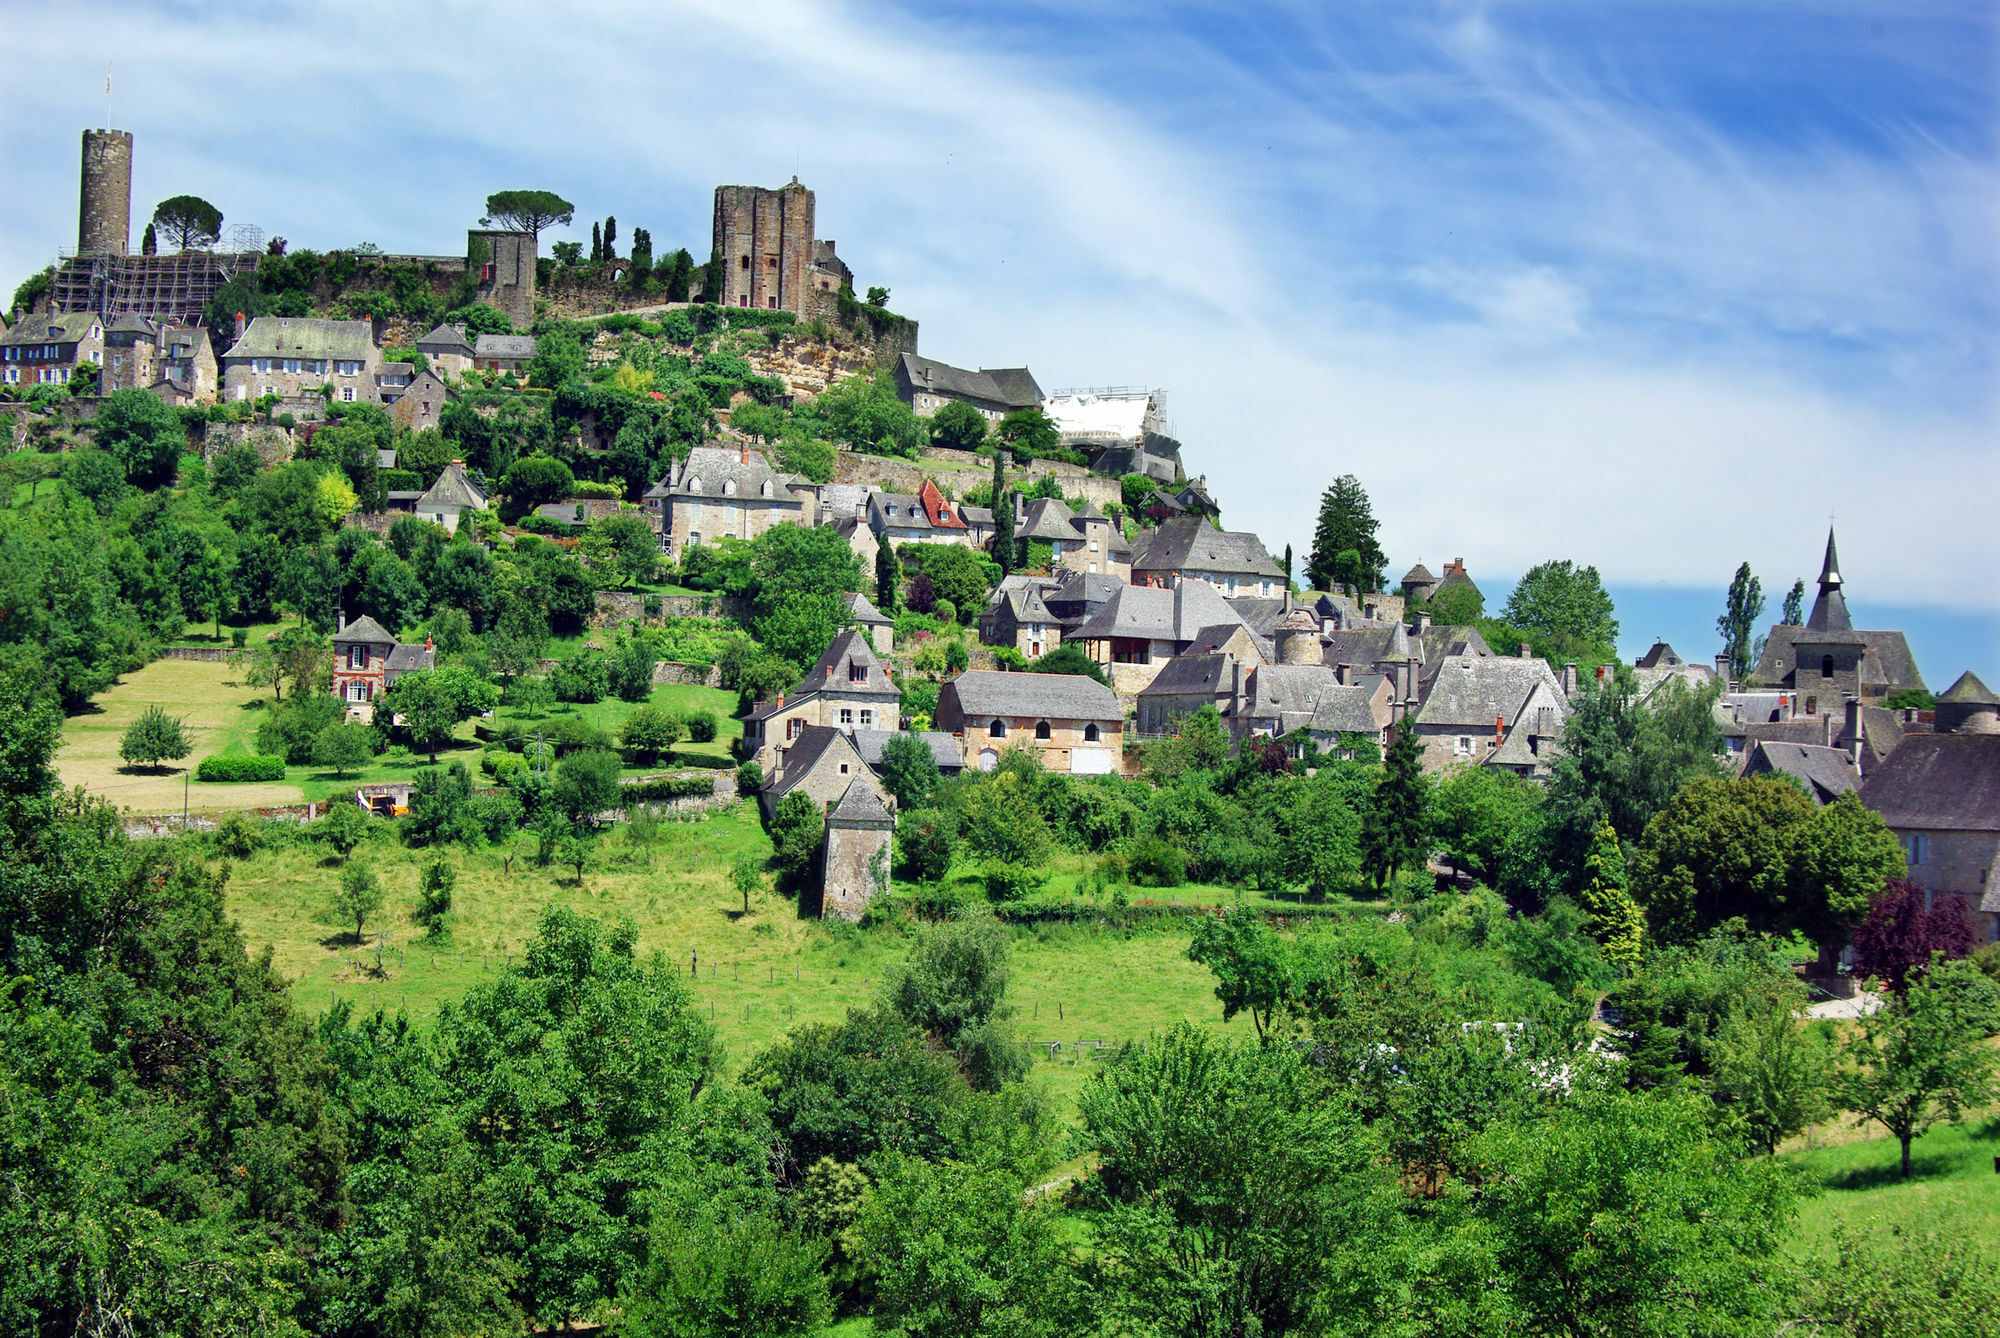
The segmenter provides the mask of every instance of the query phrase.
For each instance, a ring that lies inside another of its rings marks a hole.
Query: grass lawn
[[[1912,1144],[1912,1176],[1906,1181],[1899,1177],[1899,1146],[1895,1139],[1858,1133],[1850,1120],[1822,1126],[1814,1134],[1850,1140],[1781,1155],[1785,1161],[1799,1168],[1819,1193],[1802,1204],[1793,1250],[1806,1253],[1827,1245],[1836,1224],[1860,1230],[1896,1224],[1933,1224],[1969,1241],[2000,1242],[2000,1176],[1995,1173],[1995,1158],[2000,1156],[2000,1114],[1989,1113],[1952,1125],[1939,1126]]]
[[[252,952],[271,944],[277,966],[297,983],[297,1003],[315,1013],[338,997],[423,1017],[518,958],[544,906],[564,906],[599,917],[628,916],[637,924],[642,949],[659,949],[684,971],[693,953],[701,975],[692,985],[698,1004],[714,1021],[734,1068],[799,1022],[832,1022],[874,998],[887,970],[907,954],[909,940],[896,929],[827,925],[801,916],[796,902],[769,891],[754,895],[748,916],[727,875],[741,853],[769,854],[770,844],[747,801],[707,822],[662,823],[649,841],[622,824],[599,840],[597,862],[576,885],[568,869],[533,867],[530,838],[508,874],[502,850],[446,852],[458,872],[452,941],[434,949],[411,918],[424,851],[402,849],[385,825],[354,857],[375,866],[388,894],[380,926],[385,944],[377,969],[377,926],[370,924],[365,947],[327,909],[341,868],[306,843],[260,851],[231,870],[228,902]],[[1034,1042],[1141,1039],[1182,1019],[1222,1026],[1209,972],[1186,960],[1187,932],[1178,925],[1128,933],[1065,926],[1015,931],[1009,994],[1021,1038]],[[1066,1050],[1057,1063],[1041,1063],[1059,1090],[1071,1091],[1095,1064]],[[1240,1017],[1230,1029],[1248,1031]]]

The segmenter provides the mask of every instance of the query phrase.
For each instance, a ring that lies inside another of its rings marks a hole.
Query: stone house
[[[346,321],[261,316],[252,320],[220,360],[223,396],[231,401],[247,401],[273,394],[285,399],[317,397],[323,387],[332,384],[336,403],[380,403],[374,378],[382,363],[370,320]]]
[[[1039,588],[1032,584],[1019,587],[997,591],[979,615],[980,639],[986,645],[1011,647],[1030,660],[1038,659],[1057,648],[1061,642],[1060,625],[1043,600]]]
[[[898,545],[911,542],[928,543],[969,542],[971,528],[954,515],[952,528],[941,532],[933,520],[931,510],[922,495],[878,492],[869,495],[866,506],[867,523],[878,542],[891,542]]]
[[[158,357],[155,361],[155,379],[151,386],[156,394],[166,395],[162,388],[169,385],[182,402],[213,403],[220,389],[219,366],[208,331],[199,327],[173,327],[164,332]]]
[[[1050,544],[1053,566],[1078,573],[1112,575],[1124,580],[1129,574],[1130,551],[1105,515],[1090,506],[1081,513],[1073,512],[1062,499],[1041,498],[1025,502],[1016,494],[1015,532],[1017,540]]]
[[[467,475],[462,461],[452,460],[441,473],[435,484],[415,500],[413,511],[417,518],[441,525],[449,532],[455,532],[463,511],[484,509],[490,501],[488,494]]]
[[[745,445],[734,448],[696,447],[675,467],[671,482],[663,481],[665,495],[660,500],[662,549],[676,562],[686,549],[727,537],[750,541],[780,523],[813,524],[814,514],[810,488],[801,487],[799,477],[772,469],[765,456]]]
[[[997,424],[1008,411],[1039,406],[1044,398],[1031,373],[1025,367],[972,371],[907,352],[900,355],[893,366],[892,374],[898,396],[918,417],[930,417],[951,401],[965,402],[981,412],[990,424]]]
[[[1103,667],[1120,694],[1135,694],[1149,684],[1161,665],[1182,654],[1229,651],[1248,661],[1268,662],[1276,653],[1255,638],[1234,609],[1206,581],[1187,581],[1172,588],[1121,584],[1101,606],[1064,634],[1067,641],[1080,643],[1091,659]]]
[[[105,349],[105,329],[99,317],[89,311],[54,315],[29,314],[0,335],[0,383],[17,387],[68,384],[79,365],[103,365]]]
[[[865,634],[875,652],[885,658],[894,653],[894,622],[873,605],[865,596],[855,591],[842,595],[840,602],[842,610]]]
[[[394,424],[411,431],[435,428],[439,425],[442,409],[452,396],[435,369],[427,368],[414,374],[400,390],[389,409],[389,416]]]
[[[871,730],[855,729],[851,736],[857,752],[879,777],[883,764],[884,750],[890,740],[901,737],[915,739],[927,747],[941,773],[947,777],[957,774],[963,769],[964,759],[958,741],[949,734],[936,731],[905,731],[877,729]]]
[[[350,710],[372,703],[391,687],[403,673],[435,667],[435,651],[428,639],[421,645],[401,643],[371,617],[365,616],[348,623],[343,614],[333,639],[334,659],[331,690],[335,698],[349,704]]]
[[[1255,534],[1217,530],[1204,518],[1186,516],[1161,523],[1133,557],[1130,578],[1133,584],[1172,588],[1189,579],[1205,581],[1222,594],[1273,597],[1283,594],[1286,579]]]
[[[115,318],[105,327],[102,370],[100,374],[100,393],[107,394],[120,389],[149,389],[158,379],[157,364],[163,329],[153,322],[135,313],[126,313]]]
[[[1180,655],[1169,660],[1135,698],[1134,727],[1141,736],[1165,736],[1177,733],[1183,720],[1209,705],[1221,713],[1231,711],[1241,678],[1241,667],[1232,654],[1216,653]]]
[[[1802,714],[1834,713],[1848,695],[1859,698],[1864,704],[1877,705],[1896,692],[1924,686],[1902,631],[1856,631],[1846,606],[1833,533],[1830,529],[1816,600],[1804,626],[1773,625],[1752,678],[1756,685],[1790,691],[1797,696]]]
[[[1049,770],[1074,774],[1114,774],[1122,767],[1123,713],[1117,698],[1108,687],[1087,676],[969,670],[943,684],[936,714],[936,727],[961,739],[968,764],[992,771],[1005,747],[1025,745],[1038,749]]]
[[[1830,746],[1759,740],[1751,745],[1742,773],[1746,776],[1784,775],[1797,782],[1822,806],[1859,787],[1861,776],[1848,751]]]
[[[2000,883],[1992,874],[2000,864],[2000,698],[1968,670],[1936,702],[1933,733],[1907,733],[1887,759],[1868,774],[1858,791],[1862,804],[1878,814],[1904,845],[1908,877],[1931,894],[1962,893],[1973,910],[1982,939],[2000,939]]]
[[[879,780],[861,758],[851,739],[842,731],[812,724],[802,728],[786,747],[775,750],[759,800],[767,818],[782,799],[795,791],[807,794],[823,812],[841,799],[856,780],[861,781],[886,803],[889,796]]]
[[[475,351],[461,327],[441,324],[414,342],[416,351],[425,355],[431,366],[447,377],[459,376],[473,366]]]
[[[520,378],[525,379],[529,362],[534,358],[536,350],[536,339],[533,335],[497,334],[482,334],[477,337],[474,347],[474,365],[479,370],[492,373],[511,373]]]
[[[1320,692],[1311,720],[1304,726],[1315,748],[1351,760],[1356,754],[1348,742],[1354,737],[1371,738],[1378,748],[1387,748],[1389,730],[1398,713],[1390,680],[1382,674],[1368,674],[1352,680],[1345,680]]]
[[[1415,715],[1425,769],[1434,771],[1453,766],[1488,764],[1537,773],[1547,770],[1569,709],[1561,680],[1545,661],[1531,657],[1453,656],[1440,660],[1428,677],[1428,689]]]
[[[848,628],[837,635],[818,661],[792,690],[768,702],[756,702],[743,719],[744,746],[760,764],[768,768],[774,755],[812,725],[848,731],[896,728],[900,722],[900,694],[892,679],[890,666],[859,628]]]
[[[822,868],[822,917],[858,922],[876,893],[886,891],[893,857],[894,816],[879,789],[857,775],[826,816],[826,830]]]

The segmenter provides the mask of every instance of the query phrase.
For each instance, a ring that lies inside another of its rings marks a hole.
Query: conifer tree
[[[1427,786],[1420,767],[1422,750],[1411,716],[1404,716],[1394,728],[1384,762],[1386,766],[1364,817],[1362,839],[1364,869],[1380,889],[1405,869],[1422,865],[1426,855]]]
[[[592,265],[601,263],[604,258],[604,243],[600,223],[592,222],[592,237],[590,257]]]
[[[900,565],[894,552],[893,545],[885,535],[878,548],[875,559],[875,603],[879,611],[893,618],[899,606]]]
[[[1010,496],[1005,492],[1004,447],[995,447],[992,488],[992,506],[994,518],[993,558],[1000,567],[1003,577],[1012,573],[1016,560],[1016,550],[1013,509]]]
[[[608,261],[616,258],[615,244],[617,236],[617,227],[615,216],[608,216],[604,222],[602,234],[603,252],[603,259]]]
[[[1601,945],[1604,958],[1626,969],[1637,965],[1643,946],[1644,914],[1630,894],[1623,852],[1609,819],[1600,819],[1585,861],[1581,899],[1590,916],[1590,929]]]
[[[1377,524],[1366,492],[1353,474],[1340,476],[1323,494],[1306,575],[1313,589],[1334,589],[1344,574],[1362,591],[1380,591],[1385,557],[1376,539]],[[1342,555],[1352,554],[1349,571],[1342,571]]]

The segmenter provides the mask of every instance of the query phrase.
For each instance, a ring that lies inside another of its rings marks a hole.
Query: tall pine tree
[[[1011,574],[1016,564],[1016,550],[1013,509],[1010,496],[1005,492],[1004,447],[996,445],[994,452],[992,488],[992,506],[994,518],[994,536],[992,542],[992,555],[1004,575]]]
[[[590,259],[593,265],[603,262],[604,257],[604,245],[601,227],[596,221],[592,223],[592,237]]]
[[[875,603],[880,612],[893,618],[899,606],[900,565],[894,552],[893,545],[885,535],[878,547],[875,560]]]
[[[1427,785],[1421,771],[1422,748],[1411,716],[1405,715],[1394,728],[1384,761],[1385,769],[1364,816],[1362,835],[1363,867],[1380,889],[1406,868],[1421,867],[1427,855]]]
[[[1387,560],[1376,539],[1377,526],[1368,497],[1355,475],[1341,475],[1323,494],[1306,575],[1312,588],[1331,590],[1339,583],[1351,583],[1363,591],[1373,592],[1382,589],[1382,572]],[[1342,556],[1349,553],[1351,570],[1343,571]]]

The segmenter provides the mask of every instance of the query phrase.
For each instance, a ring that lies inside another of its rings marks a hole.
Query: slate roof
[[[1423,563],[1417,562],[1403,576],[1400,583],[1406,585],[1414,583],[1421,583],[1426,584],[1435,582],[1436,578]]]
[[[2000,697],[1987,688],[1975,674],[1969,670],[1964,672],[1945,692],[1937,697],[1937,702],[1952,703],[2000,705]]]
[[[958,508],[958,513],[963,523],[969,527],[991,529],[994,525],[994,515],[991,508],[960,504]]]
[[[348,622],[344,628],[334,634],[333,641],[335,645],[353,644],[392,645],[398,644],[396,636],[386,631],[372,616],[364,615]]]
[[[828,751],[844,745],[851,748],[840,730],[824,726],[804,725],[787,748],[781,750],[777,766],[764,787],[767,793],[780,798],[798,785],[819,763]]]
[[[1214,696],[1231,677],[1232,656],[1220,653],[1184,654],[1169,659],[1146,687],[1136,694],[1138,698],[1193,695]]]
[[[772,468],[762,452],[750,449],[746,464],[742,448],[695,447],[679,466],[669,495],[716,498],[731,496],[736,498],[796,502],[797,498],[789,485],[789,477]],[[725,493],[725,485],[732,485],[732,491]]]
[[[487,504],[487,496],[467,475],[461,462],[453,461],[445,467],[434,485],[418,501],[419,509],[481,509]]]
[[[1957,831],[2000,831],[2000,734],[1908,734],[1892,753],[1866,777],[1860,791],[1861,801],[1892,828]]]
[[[871,520],[879,518],[883,526],[924,530],[934,529],[919,496],[908,494],[879,492],[870,495],[867,503]]]
[[[843,611],[863,625],[893,625],[893,621],[884,615],[863,595],[857,592],[850,592],[841,596],[840,603]]]
[[[225,360],[257,357],[308,358],[367,362],[375,352],[372,322],[260,316],[250,321],[242,337],[223,356]]]
[[[1445,728],[1491,728],[1497,717],[1512,723],[1539,683],[1547,683],[1560,695],[1560,682],[1546,663],[1539,658],[1456,656],[1442,660],[1416,718],[1418,725]]]
[[[1048,598],[1063,602],[1077,602],[1100,605],[1129,584],[1108,573],[1070,573]]]
[[[1075,542],[1081,533],[1072,523],[1073,514],[1062,499],[1040,498],[1027,503],[1016,529],[1016,539]]]
[[[1181,517],[1161,523],[1143,551],[1134,556],[1133,572],[1198,570],[1282,580],[1283,575],[1255,533],[1219,531],[1201,517]]]
[[[1337,683],[1321,692],[1308,728],[1316,733],[1336,734],[1349,732],[1373,735],[1380,733],[1381,725],[1374,714],[1373,700],[1383,680],[1380,676],[1369,676],[1359,682],[1343,685]]]
[[[1205,628],[1241,624],[1242,620],[1214,588],[1203,581],[1184,582],[1172,588],[1124,585],[1070,633],[1071,639],[1128,638],[1184,642],[1194,639]]]
[[[995,611],[1004,608],[1016,623],[1056,623],[1056,619],[1043,600],[1041,589],[1035,585],[996,592]]]
[[[1493,651],[1475,626],[1434,624],[1423,635],[1421,639],[1426,657],[1433,658],[1448,655],[1494,655]]]
[[[1646,654],[1637,660],[1635,667],[1645,669],[1679,666],[1688,663],[1677,655],[1669,644],[1663,641],[1656,641]]]
[[[1029,717],[1051,719],[1122,720],[1122,710],[1115,694],[1105,685],[1085,675],[1075,675],[967,670],[945,684],[944,690],[953,694],[965,716]]]
[[[1254,669],[1247,682],[1247,699],[1240,714],[1255,719],[1277,719],[1280,723],[1279,734],[1307,725],[1316,713],[1320,698],[1329,690],[1340,687],[1333,669],[1323,665],[1265,665]]]
[[[900,700],[900,695],[893,683],[886,662],[877,655],[865,632],[859,628],[850,627],[837,634],[827,649],[798,685],[795,696],[819,690],[843,696],[876,697]],[[849,667],[858,664],[868,668],[866,683],[852,682]]]
[[[1422,658],[1401,623],[1387,627],[1346,628],[1327,634],[1323,660],[1325,664],[1336,667],[1343,665],[1372,667],[1379,664]]]
[[[899,360],[899,369],[905,381],[914,388],[960,398],[983,400],[1009,409],[1031,407],[1041,402],[1039,391],[1026,368],[972,371],[912,353],[903,353]]]
[[[1860,781],[1845,750],[1827,746],[1768,740],[1760,740],[1753,745],[1744,775],[1779,773],[1791,776],[1806,785],[1820,805],[1824,805],[1859,787]]]
[[[1797,670],[1799,655],[1797,646],[1846,645],[1859,644],[1876,653],[1883,679],[1890,691],[1923,687],[1923,681],[1902,631],[1817,631],[1808,627],[1774,625],[1770,629],[1763,653],[1752,676],[1757,682],[1790,684]],[[1800,691],[1810,690],[1807,684]]]
[[[827,816],[827,822],[857,825],[893,825],[893,818],[873,787],[857,775]]]
[[[442,324],[417,340],[414,347],[428,355],[444,356],[451,355],[470,357],[474,355],[474,348],[466,339],[463,332],[452,326]]]
[[[958,743],[951,734],[935,731],[913,732],[856,729],[851,736],[856,750],[868,766],[879,771],[888,741],[898,737],[914,738],[925,744],[940,770],[948,773],[963,770],[963,760]]]
[[[1282,597],[1271,598],[1241,596],[1228,598],[1227,602],[1255,633],[1268,638],[1275,630],[1280,620],[1286,616],[1286,599]],[[1313,626],[1316,630],[1319,624],[1316,616],[1313,620]]]
[[[475,357],[480,358],[508,360],[524,360],[532,358],[536,352],[536,339],[533,335],[497,334],[480,334],[474,344]]]
[[[107,333],[129,333],[150,336],[156,335],[159,328],[150,321],[135,313],[128,313],[121,315],[105,328]]]
[[[421,644],[397,643],[391,650],[385,665],[385,682],[392,683],[395,678],[405,672],[432,669],[435,665],[435,648]]]
[[[93,325],[99,324],[99,318],[90,311],[49,315],[27,315],[0,336],[0,346],[15,345],[37,345],[47,343],[75,343],[85,338]]]
[[[1012,408],[1032,407],[1041,403],[1046,398],[1028,368],[981,369],[982,374],[990,378],[1001,393],[1002,401]]]

